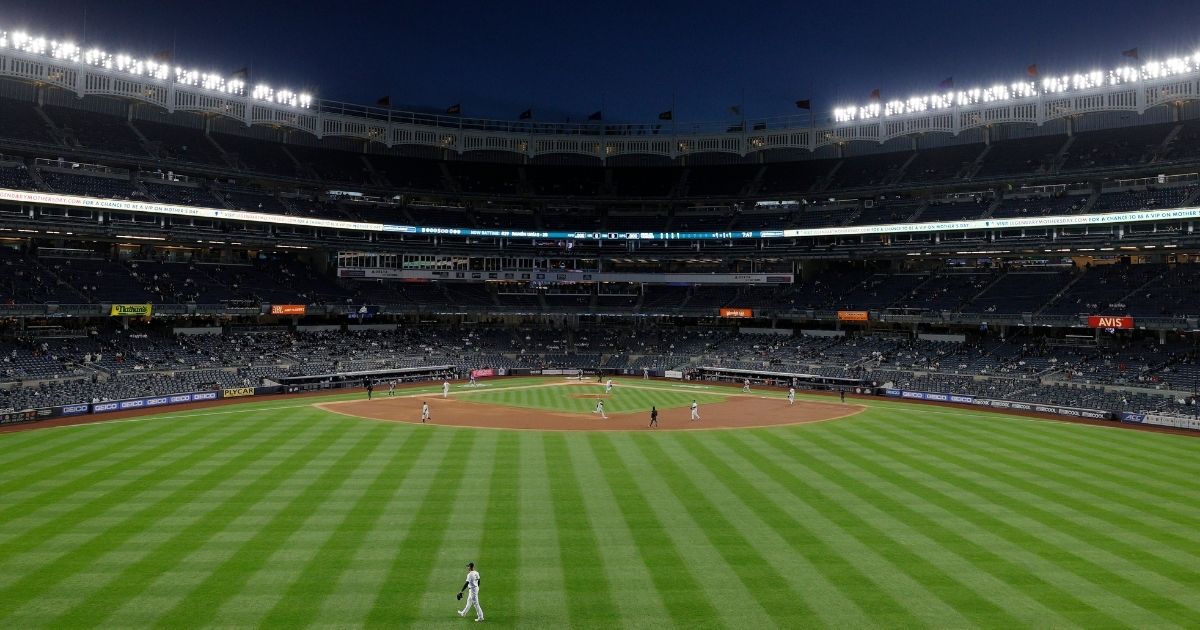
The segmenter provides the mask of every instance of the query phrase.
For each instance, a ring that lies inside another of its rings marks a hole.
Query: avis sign
[[[1135,326],[1133,317],[1125,316],[1088,316],[1088,326],[1091,328],[1114,329],[1131,329]]]

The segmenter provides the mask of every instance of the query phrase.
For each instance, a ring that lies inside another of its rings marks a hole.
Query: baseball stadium
[[[669,108],[647,122],[598,111],[571,121],[471,115],[470,103],[428,109],[337,101],[251,73],[197,70],[182,53],[126,55],[123,42],[67,38],[56,24],[16,28],[0,18],[0,628],[450,628],[477,623],[520,628],[1200,628],[1200,84],[1200,52],[1124,50],[1110,65],[1049,71],[1034,65],[887,99],[879,92],[824,107],[805,98],[781,115],[692,123]]]

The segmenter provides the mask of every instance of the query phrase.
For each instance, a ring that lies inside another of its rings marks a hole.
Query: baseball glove
[[[463,594],[464,593],[460,592],[456,594],[456,599],[461,600],[463,596]]]

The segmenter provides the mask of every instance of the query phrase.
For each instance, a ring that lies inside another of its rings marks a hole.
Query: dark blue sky
[[[1120,50],[1139,46],[1143,60],[1200,49],[1200,0],[1012,2],[781,2],[657,2],[653,0],[596,2],[357,2],[280,2],[272,0],[156,0],[3,0],[0,28],[74,38],[104,46],[108,51],[147,54],[173,47],[180,65],[231,72],[249,64],[255,80],[281,87],[313,88],[321,98],[367,104],[388,93],[395,103],[440,108],[461,101],[466,115],[511,118],[532,105],[537,120],[575,120],[603,106],[606,120],[651,120],[675,100],[676,121],[731,120],[727,107],[744,102],[747,117],[793,114],[795,99],[811,97],[816,111],[865,100],[872,88],[881,87],[885,99],[928,91],[950,75],[959,88],[1022,77],[1027,64],[1037,63],[1044,74],[1113,66],[1121,62]]]

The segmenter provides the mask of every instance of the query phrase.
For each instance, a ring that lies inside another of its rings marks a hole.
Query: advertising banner
[[[869,313],[866,311],[837,311],[837,317],[839,321],[849,321],[864,322],[869,320]]]
[[[306,305],[300,304],[271,304],[271,315],[296,315],[301,316],[306,314]]]
[[[0,425],[15,424],[29,422],[39,419],[39,417],[36,410],[25,410],[13,412],[0,413]]]
[[[1027,411],[1082,418],[1106,420],[1112,418],[1112,413],[1107,411],[1014,401],[979,398],[973,396],[912,391],[888,388],[884,390],[884,396],[920,400],[966,404],[1004,410]]]
[[[753,310],[748,308],[721,308],[719,312],[721,318],[753,318]]]
[[[1188,416],[1154,413],[1144,413],[1122,412],[1120,419],[1123,423],[1142,424],[1196,430],[1200,430],[1200,419],[1195,416]]]
[[[220,393],[215,391],[186,393],[105,402],[91,404],[91,410],[92,414],[135,409],[172,405],[186,403],[216,400],[220,397]]]
[[[252,396],[255,395],[255,387],[240,387],[238,388],[227,388],[222,390],[222,398],[232,398]]]
[[[1131,329],[1135,326],[1133,317],[1125,316],[1088,316],[1088,325],[1090,328],[1117,329]]]
[[[470,374],[471,378],[477,378],[492,377],[496,375],[496,370],[489,368],[487,369],[477,369],[471,370]]]
[[[110,310],[110,316],[126,316],[149,317],[152,315],[152,304],[112,304]]]

